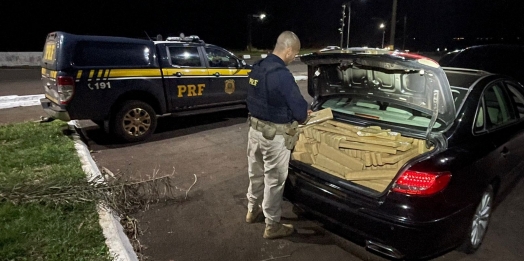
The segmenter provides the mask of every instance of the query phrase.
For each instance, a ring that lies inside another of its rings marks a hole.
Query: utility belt
[[[283,135],[285,142],[286,148],[292,151],[297,141],[299,136],[298,123],[296,120],[291,123],[285,124],[278,124],[266,121],[261,120],[251,116],[250,115],[248,120],[250,127],[256,130],[261,132],[264,138],[269,140],[273,140],[276,135]]]

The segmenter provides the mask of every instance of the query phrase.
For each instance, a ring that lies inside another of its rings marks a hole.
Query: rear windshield
[[[327,96],[366,97],[366,100],[360,100],[359,104],[373,104],[373,106],[364,105],[367,109],[379,107],[383,110],[393,107],[377,104],[383,102],[394,102],[402,106],[417,109],[421,112],[432,113],[432,91],[428,86],[436,81],[432,79],[427,80],[428,74],[423,71],[415,70],[411,70],[407,71],[403,70],[390,71],[384,70],[381,71],[376,68],[369,68],[365,69],[357,68],[342,68],[338,65],[326,65],[317,69],[315,73],[318,76],[313,78],[313,84],[319,87],[320,96]],[[345,112],[350,107],[356,106],[361,107],[353,100],[349,103],[343,102]],[[417,117],[414,121],[416,126],[425,125],[425,120],[421,124]],[[410,112],[411,115],[423,116],[413,112]],[[387,121],[391,120],[384,118],[388,113],[381,116]],[[342,109],[335,106],[332,110]],[[334,106],[328,103],[326,106]],[[391,121],[395,121],[392,117]],[[337,104],[342,104],[337,101]]]
[[[334,111],[342,114],[354,116],[368,120],[398,124],[424,129],[428,128],[432,115],[406,106],[402,104],[394,104],[369,97],[357,97],[335,96],[329,98],[323,102],[321,108],[330,108]],[[451,89],[455,106],[458,112],[464,103],[468,90],[467,88],[451,86]],[[443,123],[437,121],[432,128],[437,130],[443,128]]]
[[[73,62],[75,66],[88,66],[103,67],[108,66],[127,67],[148,66],[151,64],[150,55],[152,51],[147,45],[123,43],[86,41],[81,41],[76,45],[73,58]]]
[[[431,115],[399,104],[393,104],[369,97],[347,97],[341,96],[339,97],[332,97],[328,99],[322,104],[322,108],[331,108],[332,111],[373,121],[391,123],[426,129],[429,125],[431,120]],[[433,127],[435,129],[439,129],[443,124],[437,121]]]

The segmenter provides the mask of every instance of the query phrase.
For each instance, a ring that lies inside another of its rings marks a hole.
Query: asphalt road
[[[262,238],[264,226],[263,221],[250,225],[244,222],[247,201],[245,195],[248,183],[246,151],[247,128],[245,111],[238,110],[196,116],[175,118],[167,117],[160,120],[158,130],[149,141],[135,144],[118,144],[88,121],[82,121],[88,145],[97,164],[120,176],[134,180],[170,175],[177,199],[165,204],[152,205],[149,209],[135,214],[143,233],[137,237],[143,246],[142,253],[154,260],[178,261],[195,260],[225,260],[238,261],[251,260],[255,261],[270,260],[306,261],[335,260],[385,260],[367,251],[360,245],[345,239],[327,230],[320,224],[295,213],[290,203],[284,203],[283,219],[298,228],[298,232],[291,237],[277,240],[266,240]],[[515,261],[524,259],[524,218],[524,206],[523,202],[524,183],[521,179],[494,212],[491,223],[483,245],[474,255],[467,255],[453,251],[432,260],[472,261],[477,260],[502,260]],[[0,69],[0,95],[18,95],[41,94],[38,69]],[[16,121],[36,120],[45,113],[37,106],[0,110],[0,124]],[[296,74],[303,73],[305,68],[302,64],[294,64],[289,68]],[[304,96],[311,101],[305,90],[305,81],[298,83]]]

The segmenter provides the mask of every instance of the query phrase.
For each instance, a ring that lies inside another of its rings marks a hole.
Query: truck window
[[[176,67],[202,67],[202,62],[201,62],[197,47],[175,47],[173,46],[168,48],[171,64]]]
[[[209,67],[226,67],[224,68],[232,67],[236,67],[238,66],[238,62],[236,58],[229,54],[221,50],[212,48],[206,48],[206,52],[208,61],[209,63]]]
[[[74,65],[79,66],[93,66],[97,67],[114,66],[124,67],[137,66],[147,66],[151,64],[150,55],[151,51],[148,46],[140,44],[131,44],[125,43],[82,41],[77,44],[75,50],[73,60]]]

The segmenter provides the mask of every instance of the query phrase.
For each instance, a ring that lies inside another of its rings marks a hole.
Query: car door
[[[522,154],[519,147],[521,143],[517,143],[519,140],[524,141],[522,134],[515,134],[521,131],[518,130],[518,123],[513,104],[508,93],[507,89],[501,80],[487,86],[484,90],[482,96],[482,101],[479,106],[474,128],[477,133],[481,135],[486,135],[484,140],[492,142],[495,148],[480,164],[481,169],[485,171],[491,176],[501,176],[501,189],[504,190],[511,182],[512,171],[516,168],[520,161],[517,155]]]
[[[205,66],[201,51],[198,46],[188,45],[187,44],[179,45],[167,45],[167,55],[170,66],[163,69],[164,76],[167,80],[167,90],[168,96],[174,110],[196,106],[205,105],[213,100],[212,91],[209,87],[210,83],[209,78],[208,71]]]
[[[511,107],[512,110],[513,108],[515,120],[510,123],[507,127],[508,131],[509,139],[506,145],[508,150],[507,156],[509,163],[512,167],[508,181],[509,183],[523,173],[524,165],[524,99],[524,88],[516,83],[507,81],[509,82],[505,82],[507,93]]]
[[[244,102],[247,96],[247,85],[248,81],[247,74],[248,72],[240,62],[238,58],[223,50],[215,47],[206,47],[205,49],[208,66],[208,72],[211,77],[210,80],[211,89],[216,92],[213,99],[218,103],[235,103]]]

